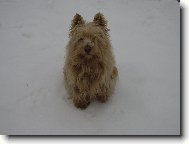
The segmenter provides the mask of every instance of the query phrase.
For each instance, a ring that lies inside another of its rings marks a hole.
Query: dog
[[[74,105],[78,108],[83,109],[87,108],[92,100],[96,99],[104,104],[112,94],[113,94],[118,76],[118,70],[117,70],[111,44],[109,38],[110,37],[108,32],[109,30],[107,27],[107,21],[102,13],[97,13],[94,17],[93,22],[86,22],[81,15],[76,13],[71,23],[71,27],[69,33],[69,41],[66,48],[66,58],[64,66],[64,81],[65,87],[70,97],[73,101]]]

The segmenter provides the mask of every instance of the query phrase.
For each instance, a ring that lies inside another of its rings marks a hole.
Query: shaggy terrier
[[[85,109],[90,103],[91,99],[96,99],[103,103],[107,101],[108,99],[113,93],[118,75],[117,69],[115,65],[115,60],[113,54],[108,32],[109,30],[107,27],[107,22],[103,14],[97,13],[94,17],[93,22],[85,22],[80,14],[76,14],[72,21],[69,36],[69,41],[67,46],[66,59],[64,67],[64,80],[66,89],[75,106],[78,108]]]

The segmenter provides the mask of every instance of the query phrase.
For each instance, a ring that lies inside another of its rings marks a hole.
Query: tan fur
[[[96,99],[102,102],[106,102],[113,93],[116,82],[118,76],[118,72],[116,67],[111,45],[108,32],[107,23],[103,14],[97,13],[94,18],[93,22],[86,23],[81,16],[82,15],[77,14],[75,15],[71,25],[69,37],[70,38],[69,42],[67,46],[67,51],[65,64],[64,69],[64,78],[65,86],[67,90],[69,95],[73,100],[75,106],[83,109],[87,107],[92,99]],[[91,47],[90,54],[86,54],[85,49],[83,48],[87,46]]]

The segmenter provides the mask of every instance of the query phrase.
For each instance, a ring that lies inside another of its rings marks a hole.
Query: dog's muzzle
[[[91,50],[91,48],[88,44],[87,47],[86,45],[84,49],[87,54],[89,54]]]

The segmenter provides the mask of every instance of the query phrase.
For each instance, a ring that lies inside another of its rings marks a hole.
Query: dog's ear
[[[94,22],[97,26],[101,26],[106,27],[107,26],[107,22],[103,14],[101,13],[97,13],[94,17],[93,23]]]
[[[82,17],[82,16],[77,13],[76,14],[73,19],[72,21],[70,30],[72,30],[75,26],[79,26],[85,24],[85,22]]]
[[[70,31],[69,36],[71,38],[74,32],[73,29],[77,26],[81,26],[81,25],[85,24],[85,22],[82,17],[82,16],[77,13],[76,14],[73,19],[71,23]]]
[[[102,13],[97,13],[94,17],[93,22],[94,22],[96,26],[100,26],[104,31],[105,29],[105,32],[108,32],[109,30],[107,27],[107,21]]]

